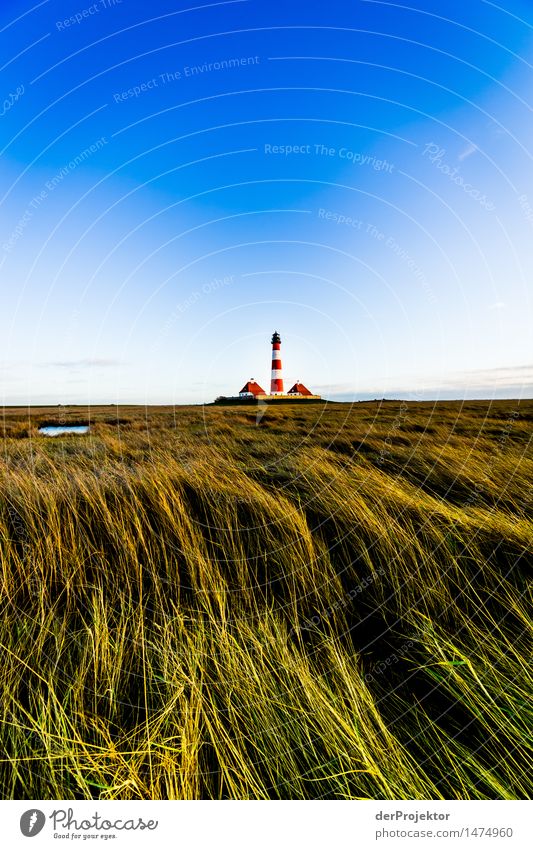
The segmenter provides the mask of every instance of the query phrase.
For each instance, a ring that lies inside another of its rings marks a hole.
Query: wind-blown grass
[[[269,408],[258,424],[251,408],[119,409],[93,409],[89,436],[38,437],[37,425],[54,419],[52,410],[7,410],[4,419],[4,450],[0,464],[1,650],[0,692],[2,721],[1,790],[3,798],[234,798],[274,799],[337,798],[525,798],[531,793],[531,568],[533,459],[529,450],[533,403],[407,404],[392,403]],[[65,416],[81,421],[79,408]]]

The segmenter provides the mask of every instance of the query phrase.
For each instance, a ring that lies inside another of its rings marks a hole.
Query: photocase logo
[[[46,821],[45,813],[37,809],[30,809],[23,813],[20,819],[20,829],[23,835],[27,837],[33,837],[40,833],[44,826]]]

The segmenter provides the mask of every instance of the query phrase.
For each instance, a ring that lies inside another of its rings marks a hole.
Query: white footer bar
[[[362,849],[369,847],[408,847],[412,849],[430,847],[505,847],[519,849],[531,846],[532,801],[453,801],[447,802],[391,801],[128,801],[0,801],[2,825],[2,845],[8,847],[29,847],[86,845],[126,847],[185,847],[192,849],[263,849],[331,849],[335,847]]]

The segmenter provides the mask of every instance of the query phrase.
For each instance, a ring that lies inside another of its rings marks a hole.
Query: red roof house
[[[264,391],[254,379],[252,379],[246,383],[238,394],[242,396],[251,395],[255,396],[259,395],[263,395],[266,393]]]
[[[311,396],[313,393],[309,390],[300,382],[296,382],[291,388],[287,394],[296,394],[306,396]]]

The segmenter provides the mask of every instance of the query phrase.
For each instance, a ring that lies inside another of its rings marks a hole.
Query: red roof
[[[255,380],[249,380],[244,386],[241,390],[239,394],[246,393],[250,393],[254,395],[258,395],[265,394],[264,390],[263,390]]]
[[[312,395],[312,392],[305,387],[302,383],[296,382],[290,390],[288,394],[298,394],[306,396]]]

